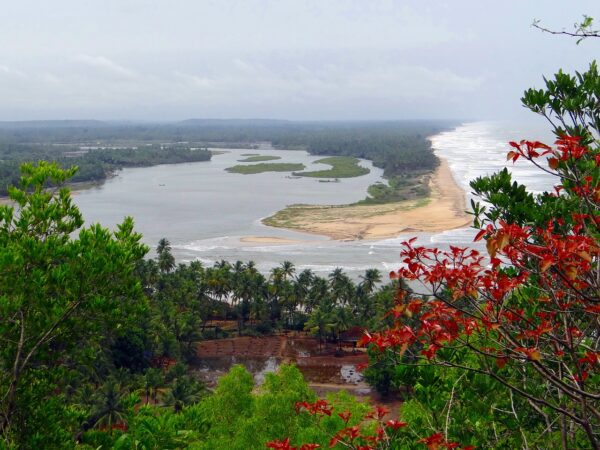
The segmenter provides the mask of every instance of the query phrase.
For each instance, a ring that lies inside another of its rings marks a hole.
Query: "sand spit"
[[[471,225],[471,218],[465,211],[466,207],[464,191],[455,182],[447,162],[441,158],[441,163],[431,179],[431,196],[427,199],[415,200],[378,205],[359,205],[325,206],[293,205],[277,213],[269,219],[271,224],[278,227],[327,236],[337,240],[381,239],[393,237],[406,232],[438,232]]]

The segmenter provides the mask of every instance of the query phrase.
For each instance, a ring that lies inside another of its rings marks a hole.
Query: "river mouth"
[[[241,364],[253,375],[256,385],[262,385],[267,373],[275,372],[281,364],[295,364],[302,373],[310,387],[320,395],[341,390],[347,390],[358,396],[372,396],[371,388],[366,384],[362,375],[355,366],[369,361],[364,350],[344,347],[341,352],[336,343],[321,343],[315,338],[300,334],[258,337],[249,337],[245,336],[234,338],[205,341],[198,344],[196,358],[191,364],[192,372],[209,387],[215,387],[219,377],[223,376],[236,364]]]

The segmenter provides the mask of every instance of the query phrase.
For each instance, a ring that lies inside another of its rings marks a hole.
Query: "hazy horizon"
[[[6,4],[0,21],[3,31],[0,41],[0,121],[57,120],[91,120],[153,122],[175,122],[187,119],[272,119],[299,121],[487,120],[512,118],[535,120],[519,104],[523,89],[542,86],[543,76],[550,76],[562,67],[565,71],[585,70],[598,51],[598,40],[589,40],[577,45],[573,39],[548,35],[530,27],[535,18],[552,29],[569,29],[586,14],[600,20],[600,2],[588,0],[574,2],[546,1],[517,2],[433,1],[425,3],[416,1],[272,1],[268,0],[178,1],[109,0],[100,4],[69,0],[41,4],[28,0]]]

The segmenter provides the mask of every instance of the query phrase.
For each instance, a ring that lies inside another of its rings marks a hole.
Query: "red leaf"
[[[349,423],[348,422],[352,415],[351,412],[347,411],[346,411],[342,413],[338,413],[338,416],[343,419],[345,423]]]
[[[486,228],[485,230],[484,228],[483,230],[479,231],[475,237],[474,240],[474,242],[479,241],[487,232]]]
[[[289,438],[284,439],[286,440],[281,441],[277,440],[269,442],[266,445],[267,448],[269,448],[281,450],[295,450],[295,447],[291,447],[290,445]]]
[[[508,358],[504,357],[500,357],[496,359],[496,364],[499,369],[502,369],[506,364],[508,360]]]
[[[400,428],[404,427],[408,425],[408,423],[394,420],[388,420],[385,424],[386,427],[396,430]]]

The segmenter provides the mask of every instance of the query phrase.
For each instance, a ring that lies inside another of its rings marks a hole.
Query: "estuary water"
[[[416,233],[377,241],[337,242],[324,237],[263,226],[260,219],[291,204],[346,204],[365,198],[368,185],[382,180],[382,170],[373,167],[369,161],[360,162],[372,171],[364,176],[326,183],[310,178],[290,178],[290,173],[272,172],[250,175],[228,173],[224,170],[249,153],[282,157],[277,162],[302,162],[310,171],[328,167],[313,162],[321,157],[298,151],[265,149],[255,150],[225,149],[226,153],[216,155],[208,162],[157,166],[146,168],[125,169],[99,187],[77,193],[75,200],[89,223],[98,222],[112,227],[128,215],[134,217],[137,230],[143,234],[145,242],[154,249],[159,239],[166,237],[171,243],[175,257],[182,262],[198,260],[208,265],[221,259],[230,260],[255,261],[259,270],[266,272],[286,260],[293,262],[298,271],[308,267],[323,277],[339,266],[355,278],[369,268],[377,268],[385,273],[398,267],[400,243]],[[509,141],[525,138],[554,141],[547,128],[496,122],[472,122],[430,138],[437,154],[447,160],[458,184],[465,189],[466,198],[471,199],[468,182],[476,177],[492,173],[505,167]],[[508,163],[516,180],[539,192],[550,189],[555,181],[526,162],[519,161],[516,165]],[[471,244],[474,231],[467,228],[439,233],[418,235],[419,242],[426,245]],[[240,239],[249,236],[277,237],[303,241],[290,244],[260,244],[244,243]]]

